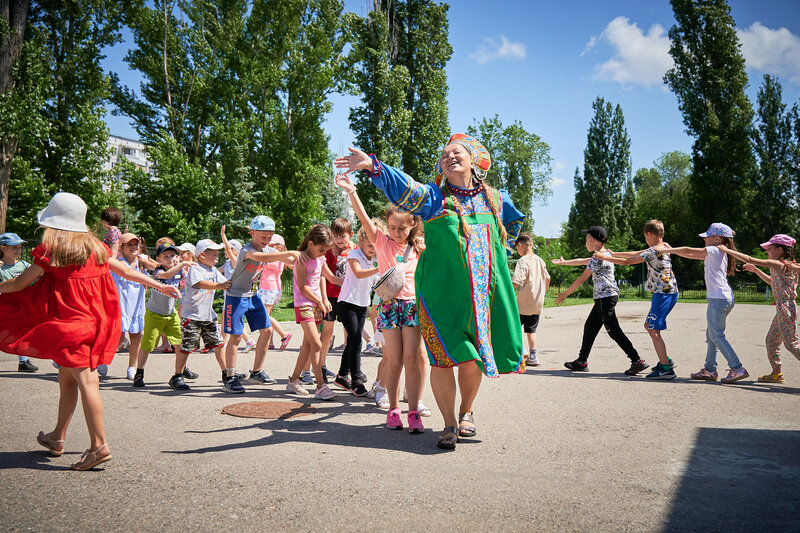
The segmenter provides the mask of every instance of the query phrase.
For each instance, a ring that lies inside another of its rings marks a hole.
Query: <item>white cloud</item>
[[[585,54],[597,46],[600,41],[607,42],[615,48],[617,55],[595,67],[594,79],[614,81],[626,85],[641,85],[650,87],[655,84],[661,84],[666,71],[673,66],[673,61],[669,53],[670,42],[664,28],[658,24],[652,25],[646,35],[635,23],[631,23],[627,17],[619,16],[609,23],[599,37],[592,37],[581,54]]]
[[[479,64],[484,64],[492,60],[499,59],[525,59],[526,55],[526,45],[521,42],[510,42],[504,35],[500,35],[501,43],[499,44],[494,40],[490,38],[484,38],[483,43],[477,50],[468,56]]]
[[[550,185],[552,188],[556,188],[561,186],[565,184],[566,180],[560,178],[553,177],[550,181]]]
[[[800,37],[793,34],[785,27],[775,30],[770,29],[764,26],[759,22],[755,22],[747,29],[737,29],[737,34],[742,45],[742,53],[745,59],[747,67],[789,79],[792,83],[800,84]]]
[[[563,161],[559,160],[555,160],[553,164],[553,167],[555,171],[559,171],[564,169],[566,167],[566,163]]]

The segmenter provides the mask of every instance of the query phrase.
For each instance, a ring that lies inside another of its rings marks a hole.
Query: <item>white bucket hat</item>
[[[37,214],[38,223],[42,226],[54,229],[75,232],[88,233],[88,229],[85,222],[87,207],[84,201],[78,196],[74,194],[65,192],[60,192],[55,194],[47,206]]]

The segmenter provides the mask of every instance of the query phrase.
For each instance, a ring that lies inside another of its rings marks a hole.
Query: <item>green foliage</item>
[[[491,119],[484,118],[480,123],[475,123],[467,128],[467,133],[478,139],[487,149],[492,159],[492,164],[487,179],[488,183],[497,188],[507,190],[514,204],[526,217],[522,230],[531,232],[533,226],[532,205],[534,200],[544,202],[553,194],[550,185],[551,165],[550,147],[537,135],[526,130],[518,120],[508,126],[503,126],[497,114]]]
[[[670,53],[676,65],[665,74],[665,82],[676,95],[688,134],[695,138],[692,149],[693,166],[690,206],[701,228],[712,222],[725,222],[738,231],[737,239],[752,243],[755,239],[744,230],[747,193],[754,163],[750,142],[751,122],[753,115],[752,107],[745,93],[748,82],[733,19],[730,14],[730,8],[725,0],[671,0],[676,23],[668,32],[671,42]]]
[[[791,116],[782,100],[782,86],[773,76],[765,75],[762,86],[758,89],[756,120],[752,133],[752,143],[758,166],[752,176],[752,195],[748,203],[750,212],[751,234],[769,236],[776,233],[793,233],[797,228],[797,208],[791,175],[790,164],[792,150],[797,148],[793,144]]]
[[[631,214],[629,210],[634,202],[629,192],[634,184],[631,178],[630,141],[624,122],[622,111],[619,105],[612,109],[612,104],[599,97],[593,103],[594,115],[590,123],[587,138],[587,146],[584,152],[584,170],[583,177],[577,168],[574,179],[575,199],[570,209],[567,226],[563,236],[572,256],[583,253],[585,240],[581,230],[597,224],[605,227],[612,238],[630,238],[631,231],[629,219]]]
[[[375,2],[375,9],[364,19],[352,16],[347,20],[353,39],[352,60],[356,66],[350,79],[351,90],[362,95],[362,105],[350,110],[350,123],[359,147],[391,165],[399,167],[418,180],[426,181],[426,176],[432,177],[441,149],[449,136],[446,75],[445,66],[452,53],[448,38],[447,5],[427,0],[382,1]],[[385,198],[365,178],[357,183],[359,195],[369,214],[380,215],[386,205]]]

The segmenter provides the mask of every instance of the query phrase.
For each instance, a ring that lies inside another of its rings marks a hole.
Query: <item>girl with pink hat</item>
[[[717,247],[738,261],[744,262],[743,269],[756,275],[772,287],[775,303],[776,313],[766,337],[766,344],[768,359],[772,368],[772,372],[758,378],[759,382],[784,383],[780,353],[781,341],[793,355],[800,360],[800,345],[797,332],[797,314],[796,305],[798,278],[796,272],[800,267],[794,263],[794,251],[795,239],[785,234],[776,234],[768,241],[760,245],[767,251],[768,259],[759,259],[722,246]],[[769,275],[762,271],[759,267],[769,268]]]

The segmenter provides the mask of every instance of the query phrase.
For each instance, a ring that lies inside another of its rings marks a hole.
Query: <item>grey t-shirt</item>
[[[216,314],[213,310],[212,306],[214,298],[214,290],[196,288],[194,285],[201,281],[211,281],[217,283],[223,283],[227,281],[223,274],[219,272],[216,268],[200,264],[196,264],[191,267],[187,275],[185,286],[185,297],[182,302],[181,317],[185,319],[201,321],[216,321]]]
[[[620,295],[614,276],[614,264],[609,262],[592,258],[586,267],[592,271],[593,290],[594,294],[592,298],[597,299]],[[606,250],[602,254],[611,256],[610,252]]]
[[[150,291],[150,298],[146,305],[146,309],[152,312],[163,316],[167,316],[171,315],[175,308],[176,304],[176,299],[165,295],[154,289]],[[164,284],[174,286],[178,289],[181,281],[185,278],[187,274],[182,268],[173,277],[165,279],[160,279],[156,278],[156,280]],[[160,266],[154,270],[154,276],[166,270]]]
[[[254,247],[251,242],[242,248],[239,253],[236,266],[230,279],[231,283],[231,287],[227,292],[228,295],[233,297],[248,298],[254,296],[257,292],[262,268],[264,263],[245,258],[248,251],[268,253],[275,253],[279,251],[268,246],[261,250]]]

